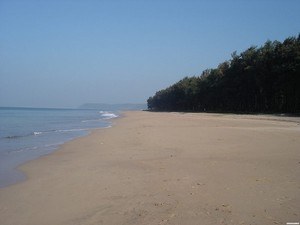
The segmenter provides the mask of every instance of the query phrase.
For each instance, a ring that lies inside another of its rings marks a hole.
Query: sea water
[[[91,129],[109,127],[111,123],[110,119],[117,117],[117,113],[94,110],[70,109],[51,109],[29,108],[8,108],[0,107],[0,188],[17,182],[26,178],[23,174],[14,168],[28,161],[50,153],[56,149],[60,145],[77,137],[88,134]]]

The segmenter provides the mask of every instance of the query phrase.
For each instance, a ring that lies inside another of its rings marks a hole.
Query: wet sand
[[[122,118],[115,120],[112,128],[94,131],[89,135],[64,144],[58,151],[23,165],[20,169],[26,173],[28,180],[11,186],[0,189],[0,225],[85,225],[100,224],[111,225],[120,224],[124,225],[163,224],[213,225],[218,224],[283,224],[300,221],[300,119],[287,117],[213,114],[128,112]]]

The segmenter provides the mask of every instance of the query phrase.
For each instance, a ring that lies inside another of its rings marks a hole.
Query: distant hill
[[[79,105],[79,109],[95,109],[108,111],[125,110],[143,110],[147,109],[147,105],[145,104],[135,104],[131,103],[117,104],[96,103],[86,103],[80,106]]]

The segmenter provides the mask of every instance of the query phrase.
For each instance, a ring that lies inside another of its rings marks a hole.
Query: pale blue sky
[[[253,45],[261,46],[268,39],[281,41],[290,36],[297,36],[300,31],[300,1],[296,0],[214,0],[200,1],[192,0],[139,0],[118,1],[114,0],[100,1],[92,0],[0,0],[0,106],[59,107],[74,107],[87,102],[124,103],[130,102],[141,103],[157,91],[170,85],[186,76],[199,75],[205,69],[215,67],[223,61],[229,59],[232,52],[236,50],[240,52]]]

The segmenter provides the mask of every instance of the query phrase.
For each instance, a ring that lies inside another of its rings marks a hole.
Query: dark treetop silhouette
[[[159,91],[152,97],[147,100],[148,104],[148,109],[158,111],[209,111],[232,112],[269,112],[296,113],[300,113],[300,33],[297,37],[289,37],[282,42],[276,41],[268,41],[261,47],[250,47],[239,55],[234,51],[231,59],[222,63],[216,68],[203,71],[201,76],[186,77],[178,82],[167,88]]]

